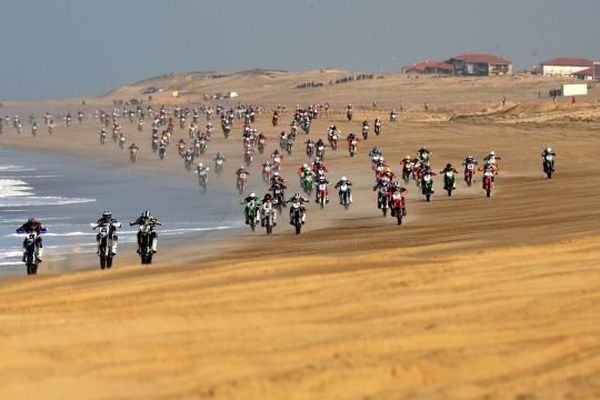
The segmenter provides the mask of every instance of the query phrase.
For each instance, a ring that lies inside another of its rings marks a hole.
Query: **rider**
[[[41,222],[37,221],[34,217],[30,217],[23,225],[16,230],[17,233],[28,233],[35,232],[37,235],[36,243],[37,245],[37,252],[36,257],[39,263],[43,260],[41,259],[43,252],[42,240],[41,233],[46,232],[46,228]],[[25,262],[26,260],[26,253],[25,249],[24,250],[22,261]],[[23,246],[25,248],[26,242],[24,239]]]
[[[374,146],[368,155],[373,159],[373,161],[377,160],[380,156],[381,158],[382,153],[378,147],[379,146]]]
[[[202,162],[199,162],[197,166],[196,170],[195,172],[199,175],[208,173],[209,167],[204,166]]]
[[[458,172],[452,165],[451,163],[447,163],[446,167],[442,170],[441,169],[440,174],[445,174],[448,172],[452,172],[455,174],[459,173]],[[453,189],[456,189],[456,185],[454,180],[453,187]],[[446,187],[445,189],[447,189]]]
[[[308,199],[302,196],[298,193],[295,193],[291,198],[286,201],[286,203],[297,203],[299,204],[299,208],[301,212],[301,223],[303,224],[305,223],[306,213],[306,209],[303,204],[303,203],[308,202],[310,201]],[[290,224],[293,224],[293,219],[292,221],[294,207],[290,207]]]
[[[152,216],[149,210],[145,210],[134,222],[130,222],[130,226],[137,225],[143,226],[145,225],[149,225],[150,229],[151,249],[152,253],[156,253],[157,243],[157,232],[152,228],[156,225],[162,225],[162,223]],[[137,238],[138,248],[137,252],[140,253],[141,249],[142,232],[138,230]]]
[[[133,143],[128,147],[128,148],[130,152],[135,150],[136,151],[140,150],[139,149],[139,147]]]
[[[419,160],[422,164],[428,164],[429,162],[430,157],[431,153],[429,150],[426,146],[422,146],[417,152],[417,156]]]
[[[491,150],[484,158],[484,160],[485,164],[489,164],[494,170],[495,174],[497,174],[499,170],[499,167],[497,163],[497,160],[501,160],[501,157],[497,156],[494,150]]]
[[[541,154],[541,156],[544,160],[546,157],[547,156],[551,156],[556,157],[556,153],[553,151],[551,147],[547,147]],[[552,168],[552,171],[554,171],[554,168]]]
[[[472,154],[470,154],[466,156],[464,161],[462,165],[466,166],[469,165],[475,165],[478,163],[477,161]]]
[[[224,162],[225,160],[225,158],[222,152],[218,151],[220,152],[217,152],[213,160],[213,161],[217,162],[216,161],[220,160]]]
[[[245,205],[244,213],[245,219],[245,224],[249,224],[250,223],[249,218],[249,208],[250,204],[255,203],[253,204],[259,205],[260,204],[260,200],[259,200],[254,192],[251,192],[248,196],[241,201],[241,205]]]
[[[328,185],[330,183],[329,182],[324,175],[320,175],[317,179],[317,181],[315,184],[316,188],[320,185]],[[329,199],[327,186],[325,188],[325,199],[326,203],[329,203]],[[319,203],[319,191],[317,190],[315,194],[316,194],[315,202]]]
[[[108,236],[112,241],[112,245],[111,249],[112,255],[116,255],[118,242],[118,237],[115,233],[117,228],[121,227],[121,223],[112,217],[112,213],[108,210],[105,210],[100,218],[97,220],[95,225],[93,225],[93,229],[104,226],[108,226]],[[100,238],[100,234],[96,235],[97,245],[99,245]]]
[[[262,204],[260,208],[261,218],[261,226],[265,226],[265,221],[268,215],[272,215],[273,226],[276,226],[276,212],[274,211],[272,194],[266,193],[262,200]]]
[[[349,203],[352,203],[352,195],[351,186],[353,185],[351,181],[350,182],[346,176],[342,176],[340,180],[335,184],[334,188],[336,189],[340,189],[343,184],[344,185],[348,185],[347,186],[348,197]],[[338,192],[340,199],[340,204],[343,204],[342,197],[342,191],[340,190]]]

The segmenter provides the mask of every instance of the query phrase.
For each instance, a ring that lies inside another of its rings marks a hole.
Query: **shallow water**
[[[48,226],[48,233],[43,235],[46,259],[59,260],[69,255],[95,252],[95,234],[89,225],[101,216],[103,209],[109,209],[124,226],[119,232],[119,243],[135,243],[136,229],[128,225],[146,208],[164,223],[159,229],[160,241],[201,238],[215,230],[228,229],[239,226],[239,207],[236,203],[236,199],[214,191],[201,194],[195,180],[191,175],[133,171],[73,157],[35,152],[12,150],[0,147],[0,274],[13,273],[23,273],[24,268],[21,262],[21,236],[14,231],[32,215]]]

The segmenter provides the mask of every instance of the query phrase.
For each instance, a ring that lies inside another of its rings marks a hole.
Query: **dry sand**
[[[600,234],[598,140],[595,104],[521,103],[542,88],[555,86],[558,82],[532,78],[411,80],[395,77],[315,89],[293,90],[294,83],[346,72],[333,70],[327,73],[287,74],[227,77],[231,90],[245,87],[256,96],[240,98],[244,101],[294,106],[312,101],[352,102],[358,107],[353,124],[345,123],[338,112],[314,123],[312,137],[321,136],[332,118],[344,133],[359,132],[361,118],[389,112],[370,109],[371,100],[414,108],[396,124],[384,123],[382,136],[363,142],[354,161],[342,150],[326,153],[332,178],[347,175],[356,182],[355,203],[347,212],[332,203],[325,212],[311,206],[305,231],[298,238],[282,223],[270,239],[261,232],[237,234],[201,262],[164,263],[148,268],[119,266],[113,270],[2,278],[0,286],[0,398],[155,399],[193,398],[246,399],[450,399],[454,398],[549,399],[600,399]],[[401,157],[426,143],[433,151],[433,166],[441,168],[448,160],[458,164],[468,151],[480,157],[492,148],[503,157],[495,194],[487,200],[478,187],[460,187],[453,198],[442,196],[440,181],[432,204],[425,203],[412,183],[409,189],[409,217],[401,228],[376,211],[367,151],[377,143],[396,170]],[[1,145],[66,152],[135,168],[184,170],[172,151],[162,164],[144,146],[134,167],[114,144],[99,148],[95,122],[59,130],[53,137],[3,134]],[[229,156],[226,181],[217,184],[233,186],[232,172],[240,161],[237,130],[226,143],[218,130],[208,152],[223,150]],[[549,144],[559,153],[556,177],[550,181],[542,178],[539,152]],[[294,155],[284,161],[284,175],[295,184],[293,172],[304,160],[299,145]],[[216,90],[216,80],[185,80],[199,92]],[[264,114],[258,124],[273,140],[280,129],[269,127],[270,115]],[[114,92],[123,96],[137,96],[146,83]],[[125,124],[125,134],[140,143],[148,136],[137,134],[133,125]],[[424,113],[418,109],[423,100],[436,105],[436,112]],[[588,122],[572,122],[569,117],[583,111]],[[498,102],[503,94],[511,101],[500,113]],[[108,98],[88,99],[88,104],[100,104]],[[460,121],[442,122],[460,113]],[[165,248],[161,259],[173,259]]]

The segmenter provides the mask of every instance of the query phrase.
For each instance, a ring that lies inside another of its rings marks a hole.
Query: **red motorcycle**
[[[324,206],[327,201],[327,184],[322,182],[318,182],[320,183],[317,183],[317,203],[321,206],[319,207],[324,208]]]
[[[486,193],[486,197],[490,197],[493,189],[494,184],[493,179],[494,181],[494,172],[490,170],[486,170],[483,175],[483,189]]]
[[[475,168],[475,164],[471,163],[465,165],[464,174],[464,179],[468,187],[471,187],[476,170]]]
[[[246,190],[247,186],[247,180],[248,178],[247,173],[243,172],[238,175],[238,176],[236,184],[236,187],[239,193],[241,194]]]
[[[390,199],[391,207],[391,216],[396,217],[398,225],[401,225],[403,217],[406,216],[406,210],[404,194],[407,191],[403,190],[401,191],[397,191],[392,194]]]

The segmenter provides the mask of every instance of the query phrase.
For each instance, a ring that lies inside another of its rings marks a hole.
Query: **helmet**
[[[473,159],[475,157],[471,154],[470,154],[465,158],[469,159]]]
[[[342,176],[341,179],[341,181],[347,181],[347,177],[346,176]]]
[[[252,191],[249,195],[250,198],[255,198],[256,196],[257,195],[253,192]]]
[[[276,170],[273,174],[274,177],[276,177],[280,176],[280,173],[277,171]]]
[[[244,165],[240,166],[239,170],[240,169],[241,170],[245,170],[245,168]]]
[[[29,223],[33,223],[37,222],[36,218],[34,217],[30,217],[28,220]]]
[[[551,147],[547,147],[546,151],[549,153],[553,152],[552,151],[552,148]]]
[[[316,163],[320,162],[320,158],[319,157],[315,157],[314,162]]]
[[[325,176],[324,175],[320,175],[318,179],[320,180],[318,181],[324,181],[325,180]]]
[[[149,218],[150,216],[151,215],[149,210],[145,210],[142,214],[142,217],[145,218]]]
[[[203,168],[203,163],[199,162],[201,163],[198,163],[198,168]]]
[[[452,166],[452,164],[451,163],[447,163],[446,168],[451,168]]]
[[[102,217],[104,217],[108,218],[112,217],[112,213],[107,209],[103,211]]]
[[[410,160],[411,158],[411,156],[407,154],[408,155],[405,155],[404,159],[406,160]]]
[[[493,150],[491,150],[489,154],[489,155],[494,156],[496,155],[495,151]]]
[[[308,166],[305,162],[302,166],[303,169],[307,169],[308,167]]]

